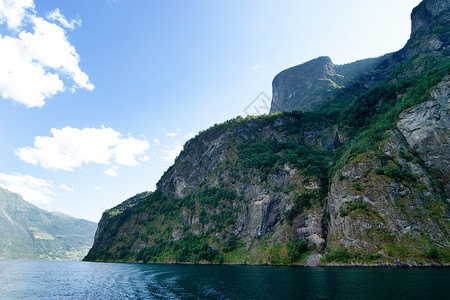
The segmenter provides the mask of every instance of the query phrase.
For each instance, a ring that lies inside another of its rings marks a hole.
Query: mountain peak
[[[412,23],[411,28],[411,36],[412,36],[421,29],[429,30],[444,22],[449,22],[450,20],[449,8],[450,4],[450,0],[426,0],[421,2],[418,6],[414,8],[411,14],[411,19]]]
[[[406,46],[407,56],[410,57],[421,53],[443,51],[447,51],[450,43],[450,35],[449,31],[450,25],[450,0],[423,0],[418,6],[414,8],[411,14],[411,36]]]
[[[273,98],[270,112],[273,113],[283,111],[291,111],[295,110],[310,111],[325,101],[329,91],[339,87],[342,77],[336,75],[335,66],[330,58],[326,56],[322,56],[296,66],[290,68],[279,73],[274,79],[272,83],[273,89]]]

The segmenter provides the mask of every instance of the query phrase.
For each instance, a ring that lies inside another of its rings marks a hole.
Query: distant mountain
[[[296,264],[419,265],[450,265],[450,0],[425,0],[412,11],[412,36],[402,50],[380,57],[341,66],[334,65],[328,57],[321,57],[282,72],[273,80],[272,114],[258,117],[238,118],[211,127],[187,142],[175,162],[162,176],[155,192],[140,194],[105,212],[99,224],[94,244],[85,260],[97,261],[223,263],[252,264]]]
[[[85,256],[92,244],[97,224],[86,220],[77,219],[61,213],[45,211],[25,201],[19,194],[13,193],[0,187],[0,259],[37,259],[60,260],[79,260]]]

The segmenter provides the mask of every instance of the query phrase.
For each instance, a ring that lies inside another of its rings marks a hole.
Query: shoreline
[[[260,264],[238,263],[223,263],[201,262],[146,262],[148,263],[140,262],[131,262],[109,261],[81,261],[83,262],[106,263],[115,263],[136,264],[159,265],[196,265],[227,266],[256,266],[279,267],[294,267],[317,268],[384,268],[403,268],[407,269],[422,268],[450,268],[450,264],[409,264],[403,263],[393,264],[389,263],[371,264],[359,264],[355,263],[349,264],[334,263],[324,264],[321,263],[316,265],[296,264],[278,264],[264,263]]]

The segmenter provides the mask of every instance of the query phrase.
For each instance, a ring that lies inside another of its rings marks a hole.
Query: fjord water
[[[0,261],[0,299],[447,299],[450,291],[450,269],[396,269],[374,268],[316,268],[294,267],[238,266],[183,265],[157,265],[46,261],[8,261]]]

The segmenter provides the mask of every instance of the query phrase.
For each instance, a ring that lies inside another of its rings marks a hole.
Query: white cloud
[[[90,82],[88,76],[79,67],[80,58],[75,49],[68,41],[64,28],[37,16],[33,9],[34,5],[33,1],[19,0],[21,1],[0,0],[0,24],[7,23],[12,32],[4,36],[0,35],[0,95],[6,99],[10,99],[24,104],[28,107],[41,107],[45,104],[45,100],[59,92],[63,92],[68,81],[72,82],[71,90],[74,91],[78,88],[90,90],[94,89],[94,85]],[[48,15],[48,20],[59,22],[65,28],[73,28],[81,24],[81,20],[73,20],[69,22],[57,9]],[[33,32],[24,30],[16,35],[16,31],[26,20],[32,24]]]
[[[149,147],[148,141],[142,140],[138,140],[132,137],[125,139],[119,139],[113,151],[115,158],[116,163],[119,164],[129,166],[134,166],[138,165],[136,158],[136,156],[145,152]]]
[[[114,166],[110,168],[105,171],[104,174],[111,177],[116,177],[117,175],[117,171],[119,170],[119,166]]]
[[[31,12],[26,11],[34,8],[34,0],[0,0],[0,24],[7,23],[8,28],[15,30],[19,28],[22,24],[25,16]]]
[[[258,64],[254,65],[251,69],[251,70],[255,70],[259,69],[260,66],[261,65]]]
[[[159,139],[155,138],[157,139],[153,139],[153,145],[158,145],[159,143]]]
[[[64,90],[64,84],[60,79],[58,75],[49,73],[40,65],[30,60],[24,60],[22,52],[22,46],[18,44],[18,40],[10,37],[0,37],[0,95],[4,98],[10,98],[16,101],[24,104],[28,107],[42,107],[45,103],[45,99],[52,96],[58,92]]]
[[[93,189],[97,191],[99,191],[103,189],[99,186],[94,186]]]
[[[168,135],[166,136],[174,137],[178,134],[175,132],[171,132],[166,134]]]
[[[179,154],[183,149],[183,147],[182,145],[178,145],[171,149],[164,149],[162,150],[163,156],[163,160],[167,162],[174,162],[174,161]]]
[[[150,147],[146,140],[138,140],[132,137],[122,138],[120,133],[110,128],[103,127],[99,129],[93,128],[76,129],[68,126],[61,129],[51,129],[52,137],[42,136],[36,137],[34,142],[33,147],[23,147],[15,150],[15,154],[23,161],[48,169],[72,171],[76,168],[82,167],[84,164],[93,163],[108,165],[113,163],[119,165],[134,166],[138,165],[138,160],[145,155],[145,151]]]
[[[75,191],[73,190],[75,189],[71,188],[64,184],[61,184],[61,189],[71,192]]]
[[[51,196],[57,195],[51,191],[52,184],[48,181],[41,179],[36,178],[29,175],[15,174],[6,174],[0,173],[0,186],[12,192],[20,194],[24,199],[24,200],[38,204],[49,204],[52,200]]]

